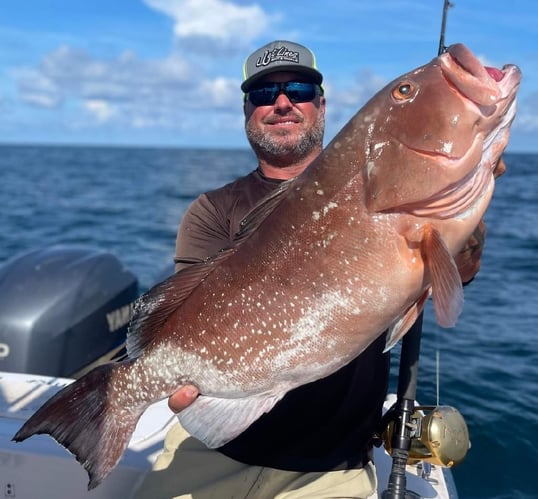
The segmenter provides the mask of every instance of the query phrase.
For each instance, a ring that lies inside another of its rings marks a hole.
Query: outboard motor
[[[106,357],[109,352],[120,349],[124,344],[133,301],[138,297],[138,282],[135,276],[122,265],[115,256],[105,251],[75,246],[53,246],[48,248],[35,250],[12,259],[0,268],[0,371],[36,374],[65,377],[76,377],[87,367]]]

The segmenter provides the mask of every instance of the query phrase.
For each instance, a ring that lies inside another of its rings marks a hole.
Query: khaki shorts
[[[165,439],[164,450],[157,459],[152,471],[146,475],[141,485],[133,497],[139,499],[291,499],[366,498],[375,492],[377,485],[375,467],[370,462],[364,469],[326,472],[292,472],[263,467],[245,465],[207,447],[189,435],[180,425],[176,424],[169,431]]]

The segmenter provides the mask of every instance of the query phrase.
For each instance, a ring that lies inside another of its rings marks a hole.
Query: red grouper
[[[237,436],[293,388],[327,376],[348,363],[388,329],[387,349],[406,333],[430,296],[439,325],[453,327],[464,303],[461,282],[453,257],[460,251],[487,210],[494,188],[494,170],[507,144],[510,127],[515,115],[515,99],[521,76],[519,68],[510,64],[501,69],[485,67],[460,43],[427,64],[397,78],[374,96],[344,127],[321,154],[299,177],[284,183],[248,214],[233,244],[208,261],[179,272],[153,288],[138,300],[127,340],[128,360],[99,366],[52,397],[20,428],[13,440],[20,442],[34,434],[48,433],[77,457],[90,476],[89,489],[98,485],[118,463],[142,414],[150,404],[167,397],[185,383],[198,386],[201,396],[178,416],[184,428],[209,447],[219,447]]]

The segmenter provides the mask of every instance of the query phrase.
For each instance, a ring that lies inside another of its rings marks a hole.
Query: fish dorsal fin
[[[227,258],[234,251],[234,247],[222,251],[212,258],[183,269],[157,284],[145,293],[135,302],[133,315],[128,328],[126,347],[128,356],[132,358],[138,357],[157,334],[172,313],[180,307],[195,288],[212,272],[219,262]]]
[[[156,285],[139,298],[135,304],[133,316],[130,323],[127,338],[127,353],[130,358],[135,358],[139,356],[153,339],[171,314],[181,306],[186,299],[202,280],[206,278],[219,263],[227,258],[248,236],[252,234],[281,201],[288,191],[293,179],[281,183],[275,190],[260,201],[245,217],[241,223],[240,229],[232,241],[229,247],[220,251],[217,255],[202,262],[181,270],[160,283]]]
[[[267,217],[282,201],[285,197],[291,186],[294,182],[295,178],[294,178],[281,182],[277,188],[266,196],[250,210],[240,223],[240,227],[234,238],[234,243],[236,244],[241,242],[256,230]]]
[[[220,447],[235,438],[246,429],[263,414],[270,411],[279,400],[284,396],[285,392],[268,396],[261,395],[254,397],[235,398],[231,399],[216,398],[200,395],[195,402],[181,412],[179,418],[181,424],[188,433],[202,442],[210,448]]]
[[[386,352],[393,348],[396,344],[413,325],[416,321],[422,311],[427,300],[430,294],[429,288],[409,309],[390,326],[387,335],[386,344],[384,352]]]
[[[456,264],[453,258],[441,237],[440,233],[432,226],[428,224],[425,228],[424,235],[421,245],[421,249],[424,260],[431,274],[432,299],[435,313],[439,325],[443,327],[453,327],[463,308],[463,289],[459,272]]]

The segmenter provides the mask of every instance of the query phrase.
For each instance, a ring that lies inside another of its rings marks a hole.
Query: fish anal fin
[[[388,331],[384,352],[386,352],[393,348],[396,344],[414,324],[422,311],[427,300],[430,294],[430,290],[426,290],[423,294],[408,310],[391,325]]]
[[[432,299],[436,318],[440,326],[445,327],[453,327],[463,308],[463,289],[460,275],[454,259],[448,250],[438,231],[429,224],[424,229],[424,236],[421,245],[421,251],[422,255],[431,277]]]
[[[285,393],[275,395],[238,398],[228,399],[211,397],[200,395],[194,403],[179,413],[179,419],[182,425],[189,434],[201,441],[209,448],[214,448],[222,446],[236,437],[249,427],[256,420],[265,413],[270,411],[279,400],[283,397]]]

